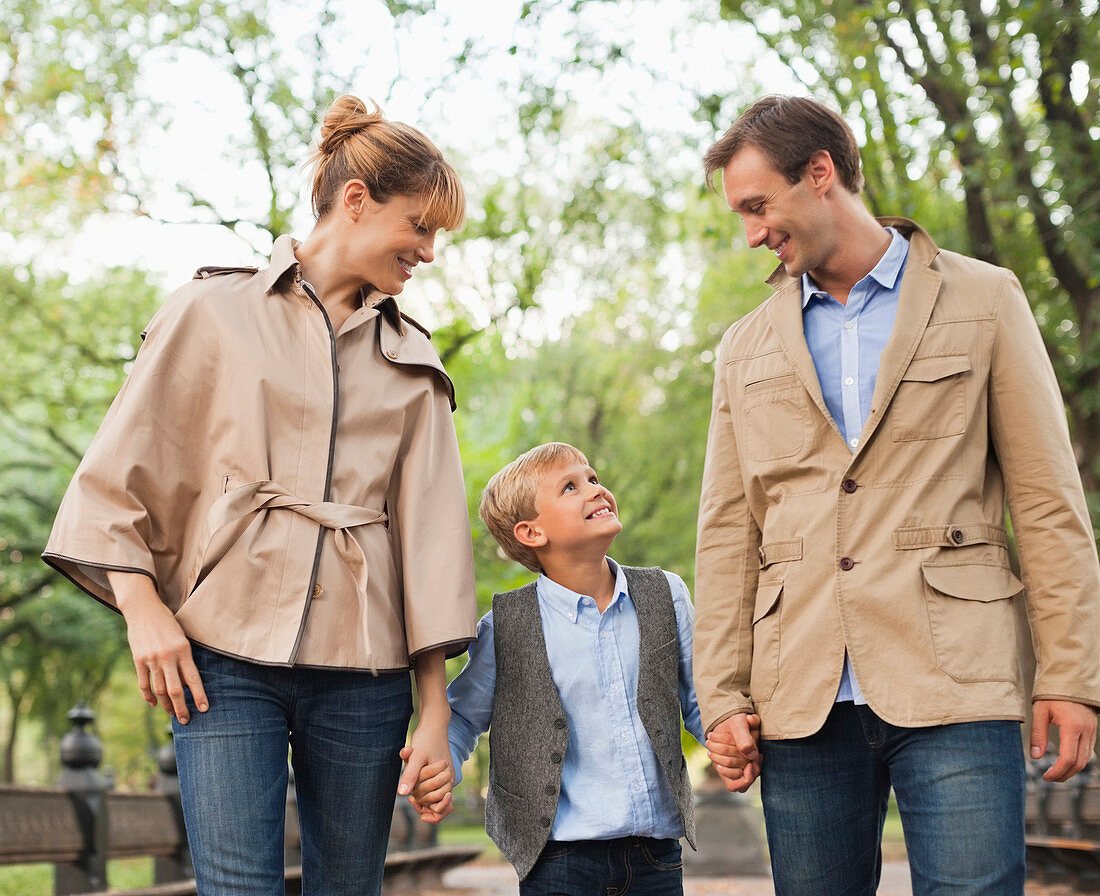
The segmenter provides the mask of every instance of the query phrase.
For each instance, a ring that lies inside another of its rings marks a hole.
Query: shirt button
[[[854,479],[848,478],[841,483],[842,490],[849,494],[853,493],[858,489],[858,485]]]
[[[956,528],[951,531],[950,536],[953,542],[957,544],[962,544],[965,539],[965,536],[961,529]]]
[[[847,377],[844,381],[844,385],[848,386],[852,386],[854,383],[854,378],[852,377]]]
[[[851,320],[847,320],[849,321],[845,321],[843,325],[845,329],[851,330],[855,326],[855,322]]]
[[[324,590],[322,585],[319,583],[315,583],[313,590],[313,597],[320,597],[323,593]]]
[[[853,448],[858,447],[859,443],[859,437],[854,437],[849,440],[849,445]]]
[[[853,568],[855,564],[852,558],[848,557],[843,557],[839,562],[840,569],[845,571],[849,571]]]

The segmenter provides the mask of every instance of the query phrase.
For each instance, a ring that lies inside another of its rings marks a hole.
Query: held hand
[[[1064,782],[1083,769],[1092,756],[1095,747],[1097,730],[1097,710],[1085,704],[1060,700],[1037,700],[1033,705],[1033,718],[1031,738],[1031,756],[1035,759],[1042,757],[1047,750],[1050,725],[1056,725],[1059,731],[1059,753],[1056,762],[1043,776],[1045,781]]]
[[[759,736],[760,720],[758,715],[741,713],[728,717],[711,729],[707,736],[706,745],[711,763],[727,789],[732,792],[745,792],[759,776],[761,765],[757,744]]]
[[[190,689],[194,703],[201,713],[208,709],[208,700],[192,656],[190,644],[173,614],[160,600],[150,579],[142,574],[112,573],[108,575],[127,626],[127,636],[133,658],[139,686],[145,700],[152,706],[160,705],[183,724],[188,724],[189,714],[183,688]]]
[[[438,823],[452,811],[453,807],[451,793],[454,783],[454,776],[449,759],[423,765],[407,797],[420,819],[432,823]],[[406,746],[400,752],[401,758],[408,763],[413,754],[413,746]],[[409,775],[408,764],[398,791],[403,794],[406,780]]]

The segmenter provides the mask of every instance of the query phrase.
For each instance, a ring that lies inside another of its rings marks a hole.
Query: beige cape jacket
[[[64,497],[43,558],[90,594],[114,607],[106,569],[147,573],[190,639],[219,651],[263,663],[378,670],[404,670],[417,653],[442,646],[456,655],[476,636],[476,608],[468,512],[453,420],[453,388],[425,334],[401,315],[393,298],[371,295],[334,336],[326,314],[301,285],[292,238],[277,239],[267,270],[203,268],[156,313],[132,368]]]
[[[855,453],[848,449],[826,406],[803,332],[800,284],[779,270],[769,281],[778,291],[727,331],[719,347],[699,521],[696,579],[695,677],[705,730],[736,712],[759,711],[764,738],[796,738],[816,732],[832,707],[848,650],[859,684],[876,714],[897,726],[921,726],[982,719],[1022,719],[1028,706],[1016,639],[1027,632],[1017,607],[1022,601],[1038,660],[1032,696],[1100,705],[1100,569],[1059,389],[1023,291],[1011,272],[938,248],[911,220],[882,219],[911,240],[894,330],[882,354],[871,410]],[[1021,563],[1023,584],[1011,570],[1005,521],[1006,495]]]

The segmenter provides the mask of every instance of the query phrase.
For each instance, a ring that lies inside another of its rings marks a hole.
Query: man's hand
[[[1097,709],[1084,704],[1060,700],[1036,700],[1033,705],[1033,717],[1031,737],[1031,755],[1033,759],[1040,759],[1047,750],[1050,725],[1057,726],[1059,733],[1059,753],[1055,764],[1043,775],[1045,781],[1064,782],[1083,769],[1092,756],[1095,748],[1097,729]]]
[[[759,736],[760,720],[758,715],[741,713],[731,716],[714,726],[707,735],[706,744],[710,761],[729,792],[745,792],[760,775],[760,756],[757,746]]]

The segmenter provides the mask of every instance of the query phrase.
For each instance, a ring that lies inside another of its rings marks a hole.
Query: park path
[[[507,863],[477,861],[449,871],[443,877],[443,887],[417,890],[417,896],[516,896],[518,888],[515,872]],[[712,878],[686,877],[684,883],[684,896],[775,896],[769,877]],[[903,861],[884,862],[878,896],[912,896],[907,866]],[[1025,896],[1075,896],[1079,891],[1063,885],[1044,885],[1029,880]]]

